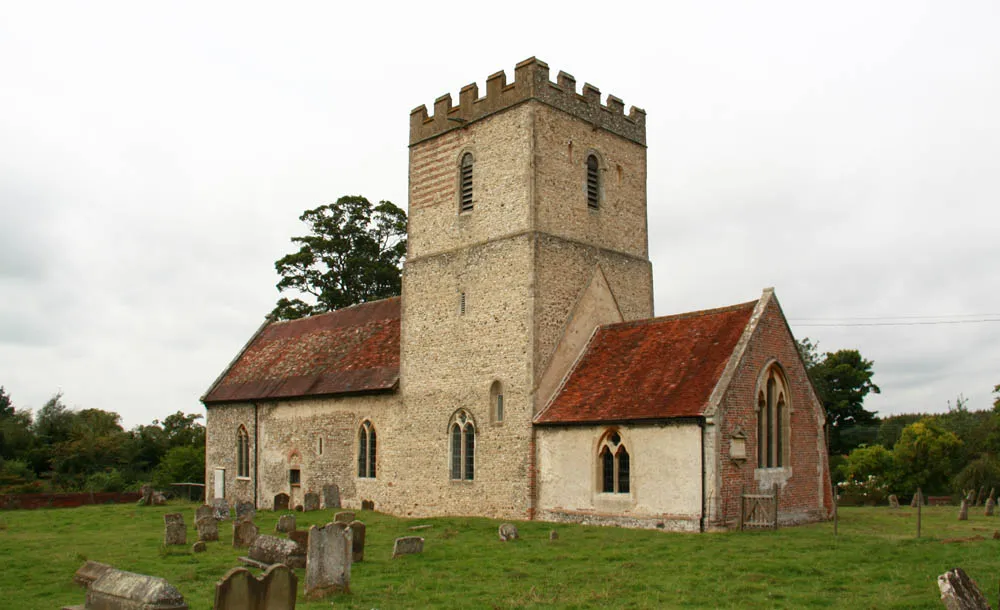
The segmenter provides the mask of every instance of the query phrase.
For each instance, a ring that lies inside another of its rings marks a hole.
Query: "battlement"
[[[632,105],[628,115],[624,114],[623,100],[608,94],[606,104],[602,104],[600,89],[588,83],[584,83],[582,93],[576,93],[576,78],[560,70],[556,83],[549,80],[549,66],[533,57],[516,64],[514,83],[507,84],[505,71],[496,72],[486,80],[486,97],[479,98],[478,84],[473,83],[462,88],[459,95],[459,105],[453,107],[451,93],[435,99],[433,115],[429,115],[425,104],[415,108],[410,114],[410,146],[465,125],[530,99],[534,99],[564,111],[601,128],[645,146],[645,111]]]

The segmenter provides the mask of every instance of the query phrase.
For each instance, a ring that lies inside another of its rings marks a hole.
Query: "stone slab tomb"
[[[366,527],[363,522],[355,520],[349,524],[352,536],[352,563],[362,562],[364,557],[364,552],[366,532]]]
[[[314,492],[308,492],[304,495],[303,504],[303,510],[307,512],[310,511],[316,511],[320,509],[320,495]]]
[[[231,518],[230,508],[227,501],[223,498],[218,498],[213,501],[213,516],[218,520],[227,520]]]
[[[259,534],[258,527],[253,523],[249,521],[242,521],[233,523],[233,548],[246,548],[250,546]]]
[[[285,511],[289,510],[289,503],[290,499],[288,494],[283,493],[279,493],[274,496],[273,503],[273,511]]]
[[[253,521],[256,515],[256,510],[253,503],[248,501],[236,502],[236,519],[241,520],[248,520]]]
[[[276,526],[276,531],[280,533],[288,533],[296,530],[296,518],[294,514],[286,514],[280,516]]]
[[[128,572],[109,567],[88,588],[85,604],[81,606],[73,606],[68,608],[81,608],[87,610],[188,610],[188,606],[179,591],[162,578]]]
[[[108,570],[113,569],[111,565],[95,561],[86,561],[76,572],[73,578],[73,582],[82,587],[87,588]]]
[[[334,522],[341,523],[349,523],[355,520],[355,512],[351,511],[344,511],[334,514]]]
[[[165,530],[164,537],[164,544],[168,546],[173,545],[186,545],[186,528],[182,513],[169,513],[164,515]]]
[[[267,535],[259,535],[250,546],[248,554],[253,561],[268,565],[285,564],[292,568],[304,568],[306,564],[306,556],[301,552],[300,545],[290,539]]]
[[[333,593],[349,591],[352,551],[352,531],[346,523],[329,523],[320,528],[313,525],[309,530],[306,571],[305,595],[307,599],[318,599]]]
[[[233,568],[217,583],[213,610],[294,610],[296,602],[296,593],[298,580],[292,569],[282,564],[270,566],[259,578],[255,578],[251,572],[244,568]]]
[[[323,504],[323,508],[330,509],[341,509],[341,502],[339,488],[336,484],[332,485],[327,485],[322,487]]]
[[[403,555],[414,554],[419,554],[423,552],[424,538],[416,536],[410,536],[406,537],[401,537],[396,539],[394,544],[392,557],[393,559]]]

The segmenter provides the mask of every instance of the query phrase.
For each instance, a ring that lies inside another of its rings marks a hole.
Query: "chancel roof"
[[[400,297],[395,297],[296,320],[267,323],[254,337],[202,399],[206,403],[238,402],[388,391],[397,388],[399,377],[400,326]]]
[[[755,301],[723,308],[602,326],[598,328],[581,356],[550,403],[535,419],[535,423],[557,425],[661,420],[703,416],[713,392],[735,351],[757,305]]]

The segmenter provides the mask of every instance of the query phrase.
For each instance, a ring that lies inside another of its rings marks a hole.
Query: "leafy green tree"
[[[5,391],[4,387],[0,385],[0,419],[13,415],[14,409],[10,396]]]
[[[870,393],[880,393],[880,389],[872,380],[874,374],[872,361],[864,359],[857,350],[840,350],[836,352],[828,352],[820,359],[815,354],[815,346],[809,351],[810,344],[800,343],[800,353],[804,349],[808,352],[804,359],[807,364],[807,372],[825,408],[830,429],[830,453],[843,453],[854,447],[843,442],[842,433],[845,429],[859,425],[876,423],[875,413],[863,409],[864,398]]]
[[[925,414],[901,414],[889,416],[880,419],[880,423],[877,438],[877,442],[886,448],[891,450],[898,441],[905,427],[922,419],[929,416]]]
[[[68,439],[52,444],[52,469],[54,473],[54,482],[58,485],[70,488],[82,488],[87,477],[95,473],[104,472],[123,463],[127,437],[119,423],[120,415],[116,413],[92,408],[75,412],[72,426]]]
[[[893,451],[899,470],[899,489],[912,492],[921,487],[925,493],[942,493],[948,490],[950,480],[961,452],[962,442],[954,433],[945,429],[936,418],[928,417],[905,427]]]
[[[971,461],[953,477],[951,484],[953,494],[959,495],[970,489],[980,490],[980,488],[1000,490],[1000,460],[995,456],[987,454]]]
[[[204,417],[200,414],[184,414],[181,410],[166,417],[162,423],[162,427],[167,447],[171,448],[179,446],[186,446],[204,448],[205,442],[205,427],[196,421]],[[159,424],[158,420],[154,420],[153,424]]]
[[[205,463],[205,453],[204,448],[200,448],[188,446],[178,446],[169,450],[155,470],[152,481],[156,488],[167,489],[172,483],[191,482],[204,483]]]
[[[277,285],[279,291],[293,290],[316,299],[312,306],[301,299],[280,298],[271,315],[281,319],[294,319],[400,294],[401,285],[401,264],[406,252],[406,216],[404,211],[386,200],[374,205],[362,196],[342,196],[335,202],[304,212],[299,218],[309,226],[309,235],[291,238],[292,242],[299,245],[299,250],[276,261],[275,268],[281,278]]]
[[[871,477],[877,477],[885,481],[892,481],[896,474],[896,466],[893,452],[880,445],[876,444],[870,446],[855,448],[848,456],[846,461],[841,468],[845,479],[861,482]]]

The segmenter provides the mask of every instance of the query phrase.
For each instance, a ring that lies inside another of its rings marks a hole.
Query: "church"
[[[206,486],[213,496],[272,509],[275,494],[289,494],[291,505],[301,504],[305,493],[336,483],[344,505],[408,517],[471,515],[502,519],[572,522],[694,532],[736,528],[753,517],[746,498],[772,498],[773,521],[784,525],[827,519],[832,507],[824,415],[774,291],[768,288],[754,301],[708,310],[653,318],[652,267],[648,255],[645,111],[608,96],[562,72],[552,81],[546,63],[532,58],[517,64],[512,83],[501,70],[487,79],[485,96],[474,83],[461,89],[457,106],[448,94],[410,112],[408,246],[400,296],[292,321],[265,321],[202,397],[207,412]]]

